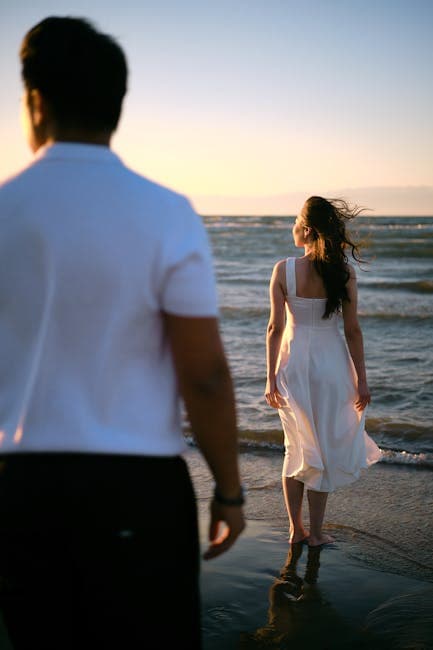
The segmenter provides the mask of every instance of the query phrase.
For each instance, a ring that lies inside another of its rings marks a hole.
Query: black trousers
[[[200,648],[199,544],[195,496],[185,461],[179,457],[166,458],[83,454],[33,453],[0,456],[0,607],[14,650],[104,650],[110,647],[117,650],[168,649],[196,650]]]

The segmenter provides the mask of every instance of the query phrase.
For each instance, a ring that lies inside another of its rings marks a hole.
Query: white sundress
[[[338,314],[334,313],[330,318],[322,319],[327,299],[302,298],[296,296],[295,258],[287,258],[286,263],[287,296],[286,301],[286,325],[280,351],[277,375],[277,386],[287,405],[278,410],[284,432],[285,452],[283,476],[296,478],[312,490],[330,492],[359,478],[361,471],[381,459],[381,451],[365,430],[365,410],[360,414],[353,405],[356,398],[356,372],[345,341],[338,327]]]

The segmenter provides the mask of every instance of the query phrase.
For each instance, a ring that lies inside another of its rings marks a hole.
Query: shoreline
[[[306,545],[289,545],[287,521],[280,480],[282,456],[274,452],[240,451],[241,472],[247,487],[246,530],[226,554],[202,564],[203,632],[204,650],[251,650],[255,648],[271,648],[283,650],[299,642],[305,650],[358,648],[367,650],[403,648],[433,649],[433,532],[430,524],[433,507],[433,487],[431,483],[431,470],[378,463],[366,470],[358,481],[330,494],[324,529],[335,537],[335,543],[314,551]],[[185,456],[190,469],[197,497],[202,551],[206,548],[209,500],[213,485],[209,471],[196,449],[190,449]]]
[[[433,581],[433,528],[430,523],[433,510],[433,492],[432,471],[418,466],[405,466],[379,462],[362,471],[361,477],[349,485],[339,488],[329,496],[324,525],[324,529],[344,545],[348,554],[379,569],[397,573],[411,577]],[[286,541],[288,534],[288,521],[281,486],[281,473],[283,454],[271,450],[240,450],[240,468],[247,494],[245,516],[248,521],[264,522],[271,526],[285,531],[282,535]],[[213,487],[211,475],[203,459],[196,448],[190,447],[184,456],[189,467],[196,494],[200,519],[207,519],[207,510]],[[308,512],[304,498],[303,518],[308,528]]]

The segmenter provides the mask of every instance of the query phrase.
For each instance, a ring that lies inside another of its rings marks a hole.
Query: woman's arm
[[[358,384],[357,388],[358,394],[355,404],[356,409],[360,411],[364,409],[371,400],[370,392],[368,387],[366,373],[364,355],[363,337],[357,314],[357,284],[355,270],[349,265],[350,277],[347,286],[349,301],[343,301],[343,310],[344,332],[351,357],[353,361],[357,375]]]
[[[282,405],[281,396],[276,386],[276,367],[280,350],[282,338],[285,326],[285,260],[282,260],[274,266],[269,288],[270,298],[270,315],[267,329],[266,346],[267,370],[267,381],[265,391],[265,398],[268,404],[274,408],[278,408]]]

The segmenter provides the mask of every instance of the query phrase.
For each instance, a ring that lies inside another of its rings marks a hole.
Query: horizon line
[[[286,218],[292,218],[296,217],[296,213],[290,214],[273,214],[265,213],[255,214],[246,212],[244,213],[205,213],[197,212],[200,216],[213,218],[226,217],[250,217],[273,218],[277,217]],[[363,218],[433,218],[433,214],[417,214],[412,213],[408,214],[381,214],[367,215],[363,214],[357,215],[356,219]]]

